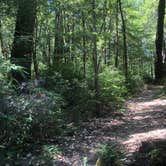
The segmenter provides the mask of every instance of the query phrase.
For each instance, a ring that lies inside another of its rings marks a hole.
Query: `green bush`
[[[11,90],[12,84],[11,84],[12,82],[11,71],[16,70],[20,70],[21,72],[22,68],[13,64],[11,64],[9,60],[7,60],[3,59],[0,55],[0,92],[4,94],[6,94],[10,93],[12,89]]]
[[[52,93],[48,91],[41,89],[33,89],[33,90],[30,94],[16,95],[18,94],[11,96],[11,97],[8,101],[8,111],[3,113],[6,116],[0,117],[2,122],[1,126],[5,132],[4,138],[8,144],[22,144],[27,141],[47,138],[50,136],[52,137],[56,135],[59,131],[58,124],[58,117],[61,113],[61,108],[64,104],[64,102],[62,98],[59,94]]]
[[[128,91],[130,94],[134,94],[143,90],[144,84],[143,78],[139,75],[129,75],[127,82],[127,87]]]
[[[38,166],[36,165],[45,166],[49,166],[53,165],[53,160],[55,160],[55,157],[61,154],[61,152],[59,148],[55,145],[51,144],[42,144],[44,145],[38,144],[23,144],[25,145],[17,146],[13,146],[8,149],[9,148],[6,148],[0,147],[0,151],[1,165],[21,166],[27,165],[28,166]]]
[[[76,66],[71,63],[67,63],[60,66],[56,66],[56,70],[55,68],[51,68],[47,71],[46,71],[44,75],[45,75],[47,84],[47,89],[48,89],[62,95],[66,102],[65,112],[67,116],[67,121],[71,120],[77,122],[81,119],[87,118],[87,114],[89,114],[89,112],[92,112],[94,107],[93,106],[94,100],[93,96],[94,96],[93,90],[90,89],[86,79],[84,77],[79,66],[76,65]]]
[[[88,71],[85,79],[81,72],[79,66],[70,63],[68,64],[64,64],[60,66],[56,66],[56,68],[50,68],[45,74],[47,82],[47,86],[49,90],[53,90],[53,91],[62,95],[66,102],[66,114],[72,116],[66,116],[72,118],[72,120],[77,121],[81,119],[86,119],[95,115],[95,106],[96,102],[98,102],[101,106],[102,110],[113,109],[121,108],[123,104],[126,94],[127,96],[127,91],[125,85],[125,79],[122,73],[115,68],[111,69],[108,67],[103,68],[99,75],[99,86],[100,94],[98,100],[96,101],[95,96],[94,85],[94,78],[91,66],[88,66]]]
[[[99,157],[96,163],[96,166],[122,166],[122,162],[121,160],[122,156],[122,152],[119,149],[118,150],[116,146],[111,146],[113,145],[105,144],[107,145],[103,145],[99,148],[98,152]]]
[[[126,97],[127,91],[125,85],[125,79],[123,75],[116,69],[110,69],[110,67],[106,67],[103,71],[103,72],[99,74],[100,92],[100,99],[102,103],[104,103],[105,106],[109,108],[117,108],[121,107],[124,101],[125,95]]]

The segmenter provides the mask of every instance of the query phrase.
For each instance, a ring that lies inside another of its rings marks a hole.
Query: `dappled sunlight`
[[[145,141],[156,139],[166,139],[166,99],[156,98],[156,96],[154,96],[154,94],[153,90],[147,90],[149,91],[143,93],[142,96],[140,96],[134,99],[128,103],[129,115],[130,115],[129,122],[130,120],[130,125],[132,125],[132,132],[128,131],[128,136],[121,140],[122,146],[123,144],[128,152],[128,153],[132,153],[136,151],[141,145],[142,142]]]
[[[153,99],[155,100],[151,100],[143,102],[133,102],[135,103],[131,102],[129,103],[128,107],[131,112],[134,112],[139,111],[141,112],[148,111],[148,112],[151,111],[155,110],[153,109],[158,107],[158,111],[159,110],[161,109],[166,110],[166,99]],[[157,111],[156,108],[155,111]]]
[[[145,120],[153,117],[149,116],[151,115],[142,116],[138,116],[140,115],[133,117],[133,120],[138,120],[136,121],[141,120]]]
[[[166,55],[165,48],[166,44],[165,27],[165,0],[142,0],[0,0],[0,119],[0,166],[29,165],[40,166],[49,166],[53,165],[60,166],[113,166],[118,165],[133,166],[134,153],[143,141],[158,139],[166,139]],[[148,154],[150,157],[155,154]]]
[[[139,133],[131,134],[127,140],[123,141],[122,140],[122,144],[126,147],[127,150],[131,152],[135,152],[137,149],[138,148],[140,147],[141,143],[141,142],[150,140],[154,139],[152,140],[157,139],[166,139],[166,128],[162,129],[156,129],[151,131]]]

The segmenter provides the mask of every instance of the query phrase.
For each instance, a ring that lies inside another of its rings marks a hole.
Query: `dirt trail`
[[[142,141],[153,139],[166,139],[166,99],[161,99],[163,98],[156,97],[156,92],[160,89],[157,87],[151,86],[140,95],[127,102],[127,110],[123,119],[113,119],[110,117],[105,118],[95,119],[90,122],[84,123],[82,126],[82,130],[78,133],[71,137],[67,137],[63,140],[62,147],[64,150],[64,156],[60,156],[59,160],[61,160],[61,165],[82,166],[83,161],[83,157],[87,157],[88,159],[89,166],[95,166],[95,158],[96,148],[101,144],[111,143],[116,143],[124,148],[126,155],[126,163],[131,158],[133,153],[138,149]]]

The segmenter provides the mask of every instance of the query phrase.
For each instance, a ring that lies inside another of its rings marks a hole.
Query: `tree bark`
[[[5,52],[4,44],[2,32],[2,23],[0,19],[0,43],[2,55],[7,59],[7,56]]]
[[[82,13],[82,19],[83,33],[83,40],[82,38],[83,42],[83,67],[84,77],[86,77],[86,39],[85,32],[86,34],[85,29],[85,16],[83,12]]]
[[[156,49],[155,66],[155,78],[157,82],[161,82],[160,81],[164,76],[164,65],[162,51],[163,47],[164,31],[164,24],[165,8],[165,0],[160,0],[159,2],[158,11],[158,15],[157,28],[156,39],[155,43],[156,45]]]
[[[127,41],[126,36],[126,26],[124,18],[124,14],[123,13],[121,0],[118,0],[119,4],[119,8],[121,15],[122,22],[122,26],[123,40],[123,65],[126,81],[128,77],[128,64],[127,49],[127,43],[126,39]]]
[[[119,42],[119,33],[118,29],[119,23],[119,16],[118,18],[119,14],[119,5],[118,0],[117,0],[116,9],[116,37],[115,41],[116,39],[115,44],[115,67],[118,68],[118,64],[119,50],[118,51],[119,48],[119,44],[118,46]]]
[[[34,34],[35,38],[34,43],[33,58],[33,62],[34,68],[35,78],[38,79],[39,75],[38,65],[37,56],[37,47],[38,39],[36,38],[38,38],[37,34],[38,36],[38,26],[36,23],[35,30],[35,36]]]
[[[96,108],[96,116],[99,117],[100,115],[100,108],[98,103],[99,99],[99,88],[98,73],[98,62],[97,47],[97,38],[96,34],[97,32],[97,28],[96,23],[97,25],[96,17],[96,13],[95,8],[96,10],[96,4],[95,0],[92,0],[92,18],[93,34],[93,57],[94,73],[94,86],[95,92]]]
[[[64,44],[63,29],[63,17],[62,12],[59,8],[59,12],[58,10],[55,16],[55,36],[54,51],[54,59],[53,64],[56,63],[57,63],[63,59],[64,49]]]
[[[35,23],[36,13],[36,0],[19,0],[19,4],[16,21],[16,25],[15,29],[14,40],[11,55],[11,62],[23,68],[24,72],[14,71],[12,73],[14,80],[15,80],[19,83],[25,82],[26,81],[31,78],[31,68],[33,49],[33,39]]]

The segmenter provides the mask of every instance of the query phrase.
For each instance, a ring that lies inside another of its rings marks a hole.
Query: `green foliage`
[[[42,144],[44,145],[36,144],[23,144],[25,145],[18,146],[14,146],[10,147],[10,149],[3,147],[5,148],[0,148],[0,151],[1,165],[7,165],[7,164],[16,166],[23,165],[29,165],[27,166],[34,165],[38,165],[43,166],[48,165],[46,166],[51,166],[53,162],[58,155],[61,155],[61,152],[57,146],[50,144]]]
[[[146,78],[153,77],[154,71],[153,67],[154,61],[153,55],[154,47],[154,39],[156,28],[156,21],[157,17],[156,13],[157,5],[156,0],[147,1],[139,0],[122,0],[122,8],[125,15],[127,45],[128,69],[131,73],[126,81],[123,74],[124,66],[122,29],[120,15],[118,17],[116,0],[111,1],[96,0],[93,11],[93,5],[90,1],[84,0],[66,0],[48,1],[44,0],[38,1],[34,40],[33,61],[35,66],[32,71],[37,75],[47,81],[43,87],[35,87],[33,81],[26,83],[25,93],[13,90],[11,72],[16,70],[22,72],[21,68],[10,63],[11,51],[17,14],[18,4],[18,0],[1,0],[0,5],[2,12],[0,19],[0,50],[4,58],[0,57],[0,141],[4,143],[0,148],[1,152],[7,144],[9,148],[14,145],[23,147],[27,142],[42,141],[50,138],[54,139],[58,135],[72,135],[76,131],[78,126],[66,126],[67,123],[72,124],[73,121],[77,123],[81,121],[95,116],[96,102],[102,111],[119,110],[123,105],[127,95],[136,93],[142,90],[144,83],[142,75],[147,74]],[[101,148],[101,160],[114,163],[118,166],[119,160],[119,154],[114,147],[107,145]],[[50,145],[46,145],[42,147],[42,153],[41,158],[44,156],[50,160],[58,153],[57,147]],[[6,150],[8,154],[6,156],[14,160],[14,156],[18,157],[23,152],[15,148],[11,150]],[[98,76],[99,92],[98,98],[95,97],[95,88],[94,84],[95,74]],[[114,69],[115,58],[116,46],[118,50],[118,67]],[[94,46],[94,38],[96,38],[96,49]],[[11,165],[25,165],[19,164],[11,163]],[[166,95],[166,87],[163,90]],[[86,165],[86,158],[83,164]],[[95,57],[92,52],[96,52]],[[38,164],[42,166],[48,164]],[[25,53],[29,56],[29,52]],[[32,162],[31,165],[36,165]]]
[[[20,95],[18,96],[17,94],[12,96],[11,97],[8,101],[8,111],[3,113],[4,117],[0,117],[1,119],[2,124],[1,124],[3,131],[5,139],[8,143],[13,144],[22,144],[27,141],[35,139],[42,139],[47,138],[50,136],[57,136],[55,135],[59,132],[58,129],[58,120],[59,116],[61,113],[61,108],[64,104],[64,102],[61,96],[57,94],[40,89],[33,89],[33,91],[29,94]]]
[[[99,158],[96,163],[96,166],[122,166],[122,163],[120,159],[122,158],[122,152],[121,154],[120,150],[118,150],[116,146],[114,146],[107,144],[108,145],[103,145],[99,148],[98,152],[100,157]]]
[[[14,71],[22,71],[22,68],[13,64],[11,64],[9,60],[6,60],[0,56],[0,92],[3,93],[8,93],[9,91],[10,89],[11,91],[12,83],[11,85],[12,81],[11,72]]]
[[[93,82],[94,82],[91,70],[91,66],[88,66],[89,70],[85,79],[83,75],[82,76],[81,70],[78,65],[68,64],[64,64],[59,67],[55,68],[51,68],[44,74],[46,78],[47,85],[46,86],[48,90],[53,91],[62,95],[66,102],[66,114],[72,116],[67,116],[76,121],[78,121],[82,119],[94,116],[95,106],[96,102],[98,102],[104,110],[109,110],[112,108],[116,109],[122,107],[126,94],[127,96],[127,91],[125,85],[125,78],[121,72],[114,68],[110,69],[109,67],[104,67],[99,75],[99,80],[100,96],[97,101],[95,100],[94,86]]]
[[[143,78],[139,75],[130,75],[127,81],[128,81],[127,84],[128,92],[131,94],[136,94],[137,92],[141,92],[143,90],[144,86],[144,82]]]
[[[114,68],[110,69],[110,67],[105,67],[103,71],[99,74],[100,90],[100,94],[101,102],[105,104],[106,107],[111,108],[119,108],[121,107],[123,102],[124,102],[125,97],[127,94],[127,90],[125,86],[125,79],[121,72]]]
[[[43,155],[44,156],[49,159],[54,158],[56,156],[61,154],[61,153],[58,148],[57,146],[53,145],[43,145],[42,149],[43,153],[42,151]]]
[[[79,121],[79,119],[81,115],[81,113],[86,114],[87,109],[88,110],[93,110],[93,102],[94,104],[93,97],[93,90],[90,89],[88,84],[86,80],[84,78],[79,67],[80,66],[75,66],[72,63],[68,64],[64,64],[63,66],[55,68],[51,68],[45,73],[47,85],[47,89],[55,92],[56,93],[61,94],[66,102],[66,107],[65,105],[66,110],[66,114],[72,116],[67,116],[69,121],[70,117],[75,121]],[[87,115],[83,115],[83,117],[85,116]]]

